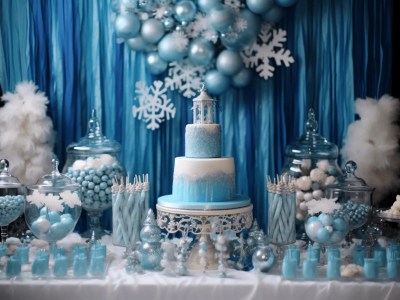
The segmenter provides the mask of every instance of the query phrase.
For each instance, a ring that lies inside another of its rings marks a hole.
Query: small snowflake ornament
[[[138,118],[140,120],[144,119],[145,122],[148,123],[147,128],[153,130],[158,129],[161,123],[166,119],[174,118],[176,111],[176,109],[171,101],[166,94],[167,92],[167,88],[162,81],[154,81],[151,87],[146,86],[144,82],[140,81],[136,83],[136,92],[139,96],[139,106],[133,106],[132,111],[134,118]]]
[[[79,198],[78,194],[70,191],[65,191],[60,193],[60,197],[61,197],[65,204],[72,208],[76,206],[81,206],[81,202]]]

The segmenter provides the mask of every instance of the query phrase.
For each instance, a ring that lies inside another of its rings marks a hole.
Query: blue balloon
[[[259,14],[263,14],[267,12],[274,4],[274,0],[246,0],[246,2],[248,9],[254,13]]]
[[[220,71],[214,70],[209,70],[205,75],[205,86],[211,94],[220,94],[224,92],[229,88],[230,84],[230,77],[224,75],[219,72]]]
[[[156,43],[161,39],[165,32],[163,23],[159,20],[155,19],[148,19],[142,24],[141,31],[141,35],[146,43]]]
[[[128,42],[126,42],[130,49],[131,49],[134,51],[142,51],[146,50],[148,46],[147,45],[143,38],[140,36],[136,36],[138,37],[131,38],[126,41]]]
[[[261,24],[260,17],[257,15],[246,9],[242,9],[240,12],[240,17],[244,19],[247,23],[247,27],[244,31],[240,32],[228,32],[221,35],[221,41],[223,45],[227,48],[237,50],[237,51],[241,50],[245,47],[251,45],[256,41],[258,32],[259,32]]]
[[[198,6],[200,10],[204,13],[207,13],[213,8],[217,5],[221,3],[221,0],[198,0]]]
[[[282,19],[284,12],[282,8],[276,5],[274,5],[268,12],[262,15],[262,17],[265,21],[273,23],[277,23],[278,22]]]
[[[197,10],[197,8],[194,2],[189,0],[182,0],[175,5],[174,9],[175,17],[178,21],[183,22],[188,22],[192,21],[195,17]]]
[[[239,53],[233,50],[231,50],[227,49],[223,51],[218,55],[216,63],[217,69],[221,74],[229,76],[232,76],[236,74],[242,69],[243,65],[243,61]]]
[[[172,33],[169,33],[162,38],[158,44],[158,52],[161,58],[165,61],[172,61],[179,60],[183,58],[187,55],[188,50],[187,47],[182,49],[176,46],[176,41]]]
[[[222,32],[226,31],[231,25],[232,27],[235,17],[233,10],[228,6],[226,5],[219,4],[211,9],[208,14],[208,19],[212,28],[217,31]]]
[[[275,0],[275,3],[280,6],[285,7],[289,7],[293,5],[298,1],[296,0]]]
[[[214,56],[215,50],[214,44],[204,38],[197,38],[192,41],[189,48],[189,58],[194,64],[201,65],[207,65],[210,63]]]
[[[141,24],[138,16],[135,14],[128,12],[121,14],[117,16],[115,23],[115,27],[117,35],[119,38],[128,39],[134,37],[139,33]]]
[[[250,84],[251,81],[253,77],[253,73],[252,70],[246,68],[242,68],[236,75],[232,77],[232,85],[237,88],[242,88]]]
[[[146,61],[150,71],[153,75],[157,75],[160,74],[166,70],[168,66],[168,64],[166,61],[162,60],[158,53],[159,52],[152,52],[147,54]]]

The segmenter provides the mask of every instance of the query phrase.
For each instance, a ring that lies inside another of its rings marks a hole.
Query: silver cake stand
[[[252,204],[239,208],[219,210],[191,210],[170,208],[156,204],[157,214],[157,224],[161,229],[165,229],[168,233],[189,232],[206,238],[208,242],[208,269],[216,269],[218,265],[215,256],[215,249],[211,241],[210,236],[212,228],[218,232],[223,232],[229,230],[239,234],[243,229],[251,227],[253,220]],[[191,255],[188,262],[188,267],[192,269],[202,269],[205,267],[199,264],[198,247],[197,243],[193,248]]]

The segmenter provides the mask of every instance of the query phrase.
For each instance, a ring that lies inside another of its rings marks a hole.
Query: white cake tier
[[[217,158],[221,156],[221,126],[218,124],[186,124],[185,139],[185,156],[192,158]]]
[[[196,158],[176,157],[175,162],[172,197],[177,201],[192,202],[212,202],[231,201],[235,193],[235,172],[234,161],[232,157],[216,158],[204,159]]]

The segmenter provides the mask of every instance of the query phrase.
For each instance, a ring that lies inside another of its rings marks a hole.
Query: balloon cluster
[[[120,0],[118,7],[119,12],[115,21],[115,29],[119,42],[125,42],[133,51],[146,51],[146,61],[149,71],[156,76],[167,70],[170,62],[187,59],[190,64],[204,66],[206,71],[203,79],[209,91],[214,94],[220,94],[227,90],[231,85],[238,88],[243,87],[250,83],[253,74],[252,70],[245,67],[241,54],[244,48],[250,46],[256,42],[262,23],[276,23],[282,18],[284,8],[293,5],[298,0],[156,0]]]

